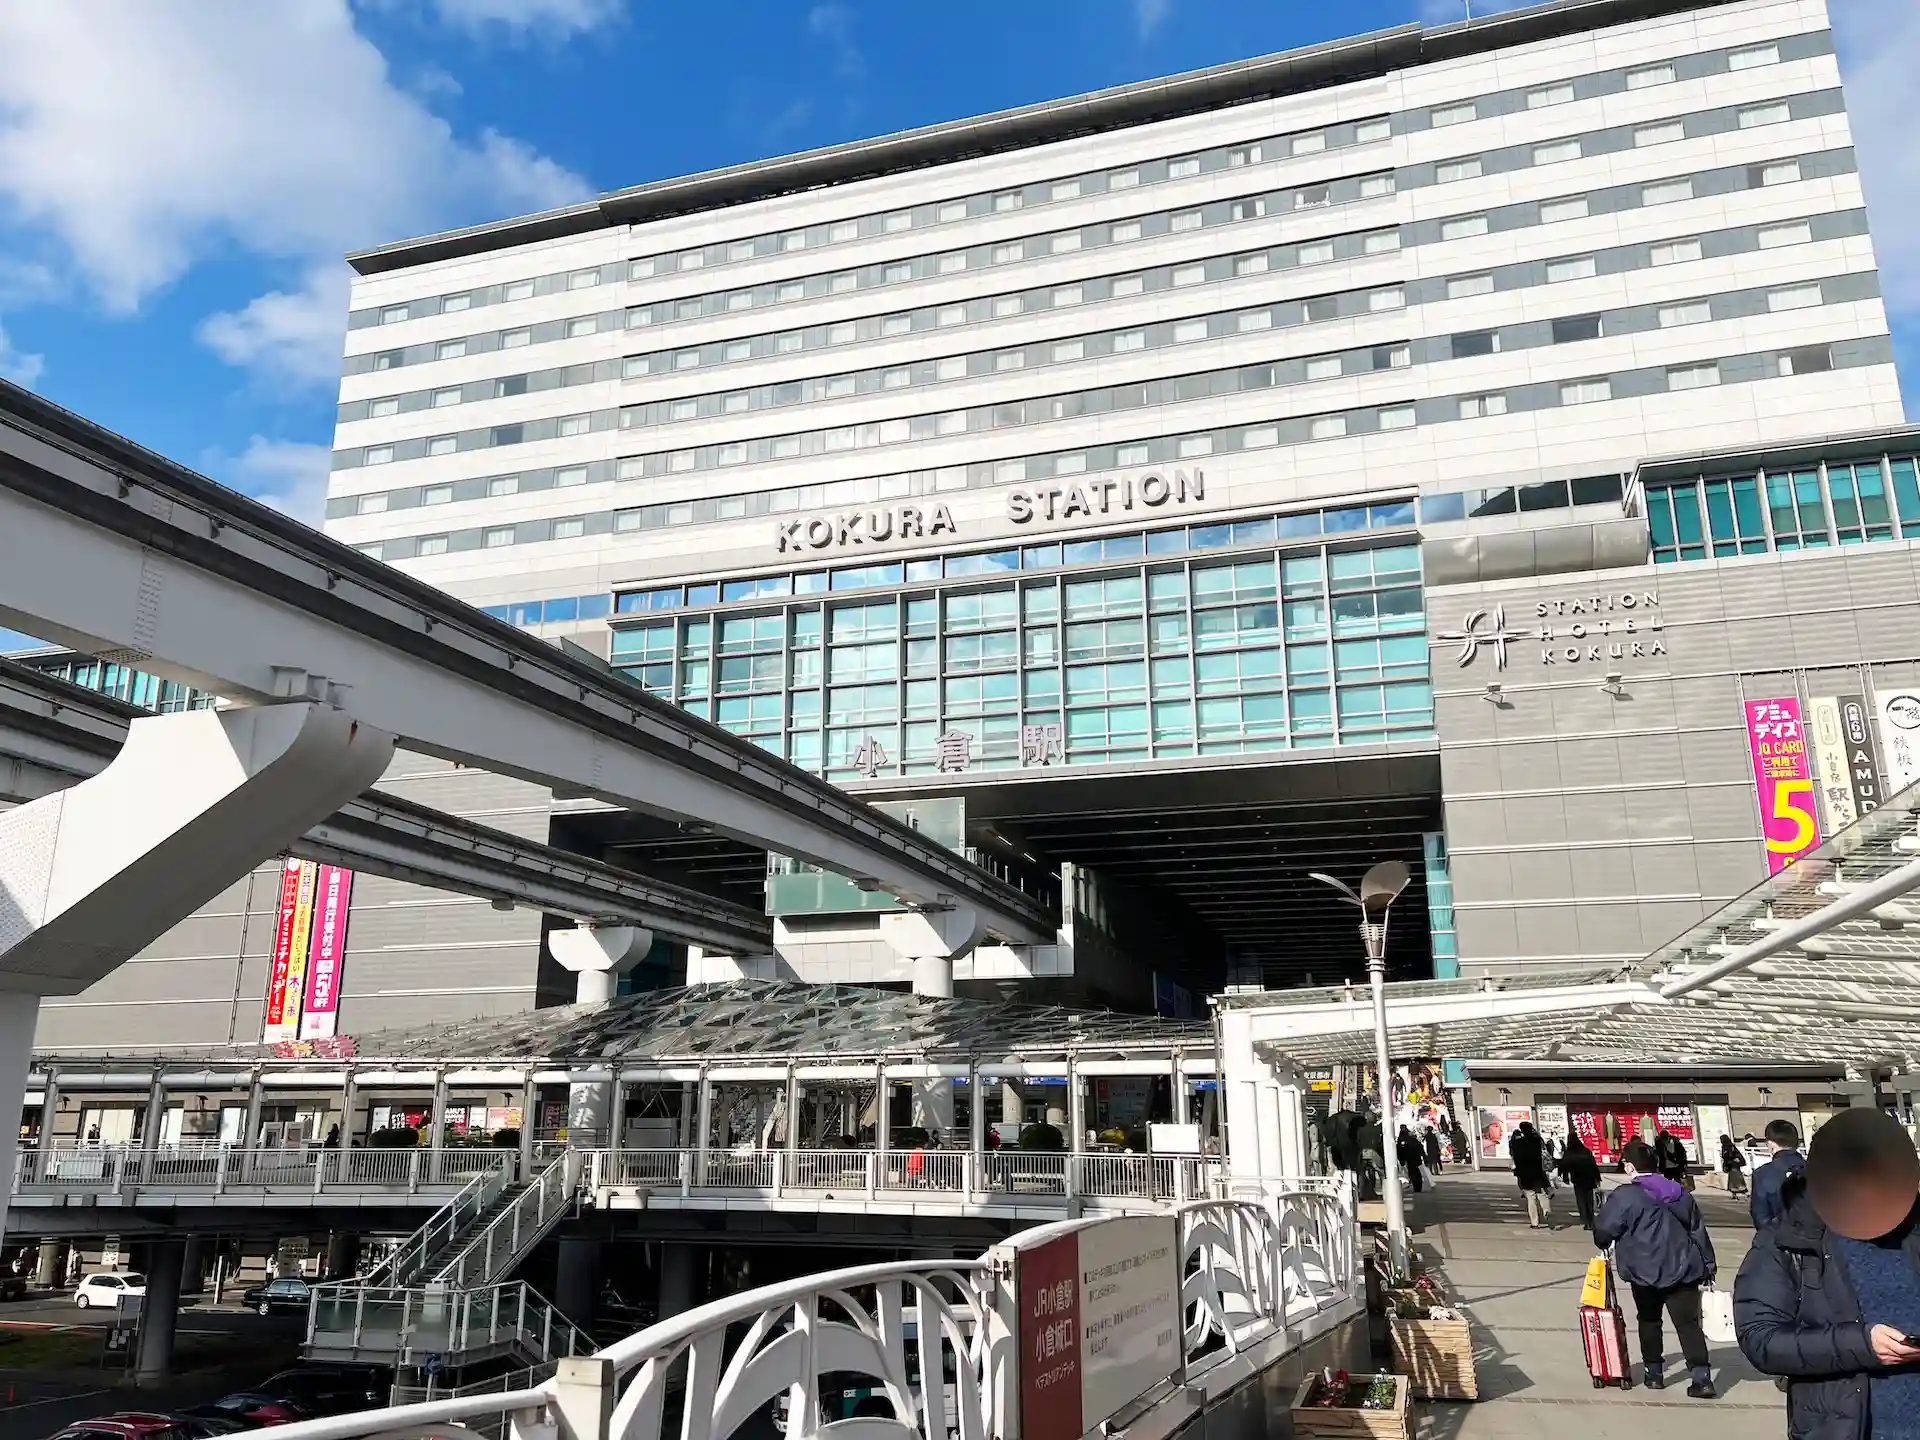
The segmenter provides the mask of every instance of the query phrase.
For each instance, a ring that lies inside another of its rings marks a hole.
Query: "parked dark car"
[[[296,1422],[312,1418],[309,1413],[287,1398],[262,1394],[256,1391],[234,1392],[206,1404],[188,1407],[181,1412],[183,1416],[236,1422],[240,1428],[247,1430]]]
[[[254,1388],[253,1393],[283,1398],[316,1417],[333,1416],[384,1407],[391,1396],[392,1373],[368,1367],[329,1366],[300,1366],[278,1373]]]
[[[245,1305],[263,1316],[275,1313],[307,1313],[312,1288],[307,1281],[296,1277],[280,1277],[245,1291],[242,1298]]]

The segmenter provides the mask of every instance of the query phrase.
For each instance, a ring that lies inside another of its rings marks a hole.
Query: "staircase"
[[[314,1288],[304,1352],[309,1361],[455,1370],[468,1365],[509,1357],[532,1367],[594,1350],[593,1340],[528,1285],[506,1279],[563,1217],[574,1213],[580,1182],[580,1160],[569,1151],[528,1182],[510,1183],[508,1165],[477,1178],[374,1269],[355,1279]]]

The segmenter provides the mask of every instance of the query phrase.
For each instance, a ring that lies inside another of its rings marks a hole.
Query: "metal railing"
[[[387,1363],[419,1364],[427,1354],[441,1355],[450,1366],[509,1348],[544,1362],[592,1352],[594,1341],[522,1281],[467,1290],[436,1286],[391,1287],[346,1283],[316,1287],[309,1311],[306,1341],[309,1354],[394,1357]]]
[[[17,1155],[12,1193],[122,1193],[143,1188],[208,1190],[216,1195],[243,1190],[321,1193],[333,1189],[375,1190],[409,1194],[458,1183],[512,1163],[508,1152],[481,1150],[338,1150],[314,1146],[243,1149],[215,1143],[155,1146],[107,1145],[58,1144],[22,1151]]]
[[[527,1371],[496,1383],[518,1389],[438,1398],[427,1404],[295,1424],[276,1432],[275,1440],[359,1440],[452,1421],[489,1435],[553,1433],[564,1396],[569,1418],[618,1440],[722,1440],[764,1421],[768,1406],[785,1396],[791,1440],[837,1433],[828,1401],[854,1383],[882,1407],[871,1430],[919,1440],[983,1440],[1010,1428],[1001,1406],[1020,1404],[1023,1356],[1017,1267],[983,1259],[872,1265],[821,1273],[715,1301],[648,1328],[597,1353],[612,1373],[597,1389]],[[1363,1314],[1351,1191],[1282,1180],[1260,1199],[1207,1199],[1180,1205],[1171,1214],[1180,1260],[1177,1322],[1186,1326],[1175,1367],[1114,1423],[1122,1430],[1163,1404],[1175,1423],[1310,1341]],[[1041,1229],[1079,1229],[1140,1221],[1108,1216]]]
[[[406,1285],[424,1273],[435,1257],[454,1244],[465,1228],[474,1222],[504,1191],[513,1173],[514,1157],[508,1152],[498,1152],[493,1168],[474,1175],[460,1191],[359,1282],[364,1285],[381,1286]]]
[[[1217,1158],[1109,1153],[1080,1154],[1010,1151],[903,1150],[883,1152],[839,1149],[700,1153],[676,1150],[597,1152],[587,1157],[588,1186],[619,1185],[690,1195],[704,1191],[782,1195],[905,1195],[929,1193],[992,1203],[996,1198],[1136,1201],[1168,1205],[1224,1194],[1221,1162]]]
[[[579,1191],[581,1166],[578,1154],[564,1154],[548,1166],[446,1262],[437,1267],[431,1283],[465,1287],[489,1284],[508,1271],[572,1209]]]

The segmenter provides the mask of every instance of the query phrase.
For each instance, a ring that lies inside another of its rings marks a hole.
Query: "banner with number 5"
[[[1777,873],[1820,843],[1821,835],[1809,745],[1797,696],[1746,701],[1745,716],[1766,856],[1770,873]]]

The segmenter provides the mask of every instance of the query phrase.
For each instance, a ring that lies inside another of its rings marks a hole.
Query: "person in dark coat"
[[[1559,1173],[1572,1187],[1583,1228],[1592,1231],[1595,1219],[1595,1197],[1601,1183],[1601,1175],[1596,1157],[1575,1133],[1568,1137],[1558,1164]]]
[[[1729,1135],[1723,1134],[1720,1138],[1720,1166],[1725,1175],[1729,1194],[1743,1193],[1746,1188],[1745,1168],[1746,1160]]]
[[[1701,1287],[1717,1276],[1717,1260],[1698,1205],[1683,1187],[1660,1172],[1652,1147],[1637,1139],[1624,1146],[1620,1160],[1629,1182],[1612,1191],[1596,1218],[1592,1236],[1599,1249],[1612,1248],[1616,1278],[1627,1283],[1633,1296],[1645,1385],[1664,1388],[1663,1311],[1671,1319],[1690,1373],[1689,1397],[1707,1399],[1716,1398],[1702,1320]]]
[[[1469,1138],[1457,1118],[1452,1122],[1450,1138],[1454,1161],[1460,1164],[1469,1164],[1473,1158]]]
[[[1530,1229],[1551,1228],[1551,1190],[1545,1166],[1543,1141],[1531,1122],[1522,1122],[1509,1140],[1508,1152],[1514,1168],[1516,1181],[1525,1196]]]
[[[1436,1127],[1429,1125],[1424,1132],[1424,1152],[1428,1169],[1436,1176],[1443,1170],[1443,1156],[1441,1143]]]
[[[1800,1149],[1800,1133],[1792,1122],[1777,1118],[1766,1125],[1764,1134],[1771,1158],[1755,1169],[1751,1178],[1750,1213],[1755,1229],[1760,1231],[1780,1219],[1784,1211],[1782,1192],[1786,1180],[1803,1172],[1805,1159]]]
[[[1736,1282],[1734,1310],[1739,1347],[1757,1369],[1786,1379],[1789,1434],[1802,1440],[1916,1440],[1920,1435],[1920,1350],[1904,1337],[1920,1333],[1920,1226],[1916,1226],[1916,1190],[1920,1188],[1920,1157],[1898,1122],[1875,1108],[1861,1107],[1839,1114],[1816,1134],[1802,1171],[1787,1175],[1779,1190],[1781,1216],[1758,1231]]]
[[[1683,1141],[1664,1128],[1658,1131],[1652,1147],[1658,1166],[1658,1173],[1677,1184],[1685,1185],[1690,1156]]]
[[[1421,1146],[1409,1127],[1401,1125],[1395,1143],[1396,1158],[1414,1193],[1420,1193],[1424,1187],[1423,1164],[1424,1156]]]

